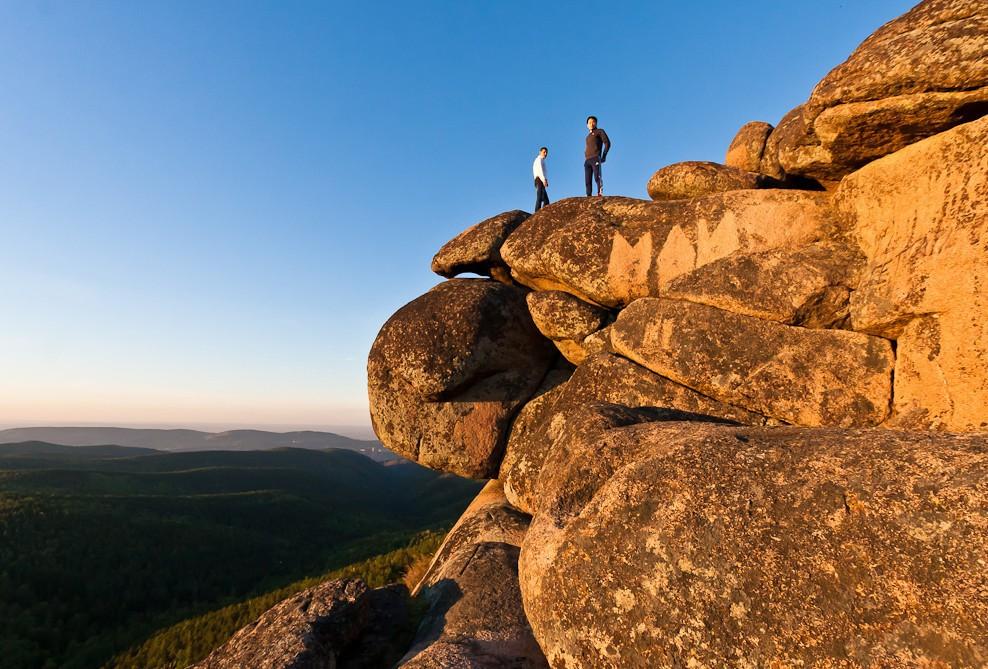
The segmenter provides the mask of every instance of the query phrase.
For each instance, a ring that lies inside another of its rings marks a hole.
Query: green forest
[[[478,483],[435,473],[409,463],[382,465],[352,451],[287,449],[245,452],[214,451],[174,453],[104,447],[58,447],[42,444],[0,445],[0,645],[5,669],[96,668],[177,623],[211,612],[204,638],[213,643],[236,630],[229,627],[241,620],[224,607],[238,605],[253,613],[262,595],[276,596],[301,580],[325,574],[368,558],[404,548],[423,531],[450,526],[479,488]],[[120,655],[115,666],[160,666],[152,664],[130,664]],[[186,642],[189,658],[204,647]],[[187,624],[181,634],[194,637]]]
[[[253,598],[181,622],[157,633],[143,643],[117,656],[106,665],[105,669],[180,669],[200,660],[231,637],[236,631],[282,600],[299,591],[329,579],[358,576],[374,588],[401,580],[406,571],[413,562],[431,557],[438,548],[444,535],[442,531],[427,531],[415,537],[406,547],[323,574],[302,580]]]

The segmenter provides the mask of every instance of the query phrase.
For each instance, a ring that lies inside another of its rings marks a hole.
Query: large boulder
[[[574,364],[580,364],[587,357],[583,347],[583,340],[603,327],[608,320],[610,315],[607,310],[583,301],[563,291],[533,291],[527,295],[526,299],[533,321],[541,333],[552,341],[566,358]]]
[[[520,570],[525,607],[537,638],[553,667],[810,666],[828,667],[983,666],[988,660],[988,593],[983,566],[988,560],[988,441],[986,437],[900,433],[886,430],[727,427],[698,423],[653,423],[611,430],[597,445],[601,453],[624,448],[627,458],[608,480],[559,504],[565,513],[537,515],[523,546]]]
[[[501,251],[516,280],[538,290],[562,290],[587,301],[609,307],[621,307],[640,297],[660,295],[662,287],[677,276],[736,252],[749,252],[802,245],[828,237],[833,231],[834,221],[826,194],[784,190],[749,190],[728,192],[690,200],[652,202],[616,197],[568,199],[537,212],[510,235]]]
[[[728,148],[725,157],[724,164],[747,172],[761,172],[761,159],[765,151],[767,140],[773,129],[771,124],[759,121],[753,121],[742,126],[737,133]]]
[[[927,0],[875,32],[842,64],[835,68],[816,86],[787,137],[778,141],[778,160],[786,172],[835,181],[868,162],[930,136],[988,113],[988,6],[981,0]]]
[[[781,180],[788,177],[779,159],[782,144],[790,147],[805,135],[802,115],[803,109],[801,105],[788,112],[770,133],[766,141],[766,145],[761,157],[759,172]]]
[[[611,341],[616,351],[653,371],[715,399],[796,425],[873,426],[888,418],[894,357],[889,340],[854,332],[793,327],[700,304],[660,298],[642,298],[623,310],[612,328]]]
[[[765,175],[729,166],[707,161],[688,161],[673,164],[662,168],[655,172],[647,184],[647,192],[652,199],[658,201],[668,200],[689,199],[728,191],[778,187],[781,183]]]
[[[686,415],[699,419],[708,417],[747,424],[760,425],[766,422],[765,416],[710,398],[619,356],[602,353],[590,356],[567,381],[526,404],[513,424],[499,476],[504,483],[506,495],[512,504],[529,513],[536,513],[542,495],[540,479],[546,461],[555,444],[561,440],[565,441],[566,425],[572,417],[581,421],[589,405],[608,403],[631,408],[651,408],[663,410],[675,410],[681,419]]]
[[[508,505],[498,481],[490,481],[468,508],[445,540],[417,589],[428,608],[412,646],[398,666],[408,669],[441,669],[445,667],[539,669],[548,667],[541,650],[533,636],[522,606],[517,571],[519,549],[530,519]]]
[[[442,544],[434,555],[429,567],[419,583],[415,587],[412,594],[417,595],[425,588],[431,587],[441,580],[440,574],[454,554],[466,551],[471,547],[479,543],[505,543],[513,546],[520,547],[530,522],[530,517],[512,506],[505,497],[503,485],[499,480],[490,480],[480,491],[447,534]]]
[[[241,669],[245,667],[260,669],[369,669],[393,664],[400,656],[408,639],[404,632],[409,623],[408,593],[403,586],[397,585],[371,590],[360,579],[344,579],[326,582],[303,591],[282,601],[240,630],[228,641],[190,669]]]
[[[474,478],[490,478],[496,475],[512,416],[538,386],[555,355],[550,342],[542,337],[530,320],[523,289],[485,280],[458,279],[442,283],[396,312],[382,328],[371,349],[368,362],[368,387],[371,415],[376,434],[385,445],[404,456],[426,466]]]
[[[494,216],[474,225],[447,242],[435,255],[431,264],[432,271],[444,277],[451,278],[460,274],[471,273],[494,278],[505,283],[511,283],[508,269],[500,255],[500,248],[507,236],[529,217],[529,213],[519,210],[513,210]]]
[[[707,264],[672,281],[662,292],[665,297],[708,305],[736,313],[793,325],[823,328],[846,325],[849,315],[849,301],[861,261],[856,249],[837,243],[824,243],[793,249],[776,249],[749,254],[737,253]]]
[[[894,409],[903,425],[955,430],[988,428],[988,147],[988,117],[927,139],[874,162],[845,178],[835,194],[836,203],[866,259],[861,280],[850,299],[852,328],[899,340]]]

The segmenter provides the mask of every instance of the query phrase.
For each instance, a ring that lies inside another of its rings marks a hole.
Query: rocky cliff
[[[430,609],[400,667],[988,667],[988,115],[988,4],[983,0],[928,0],[874,33],[777,124],[747,122],[727,149],[724,163],[690,162],[660,168],[648,182],[649,201],[617,197],[565,199],[530,216],[514,210],[482,221],[446,244],[431,262],[448,280],[399,310],[383,327],[369,355],[368,378],[374,429],[386,446],[426,466],[491,481],[448,537],[418,589]],[[454,278],[465,271],[489,278]]]

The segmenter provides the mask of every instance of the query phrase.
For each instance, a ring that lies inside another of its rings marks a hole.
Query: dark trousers
[[[541,207],[549,204],[549,200],[547,194],[545,186],[539,178],[535,178],[536,198],[535,211],[537,212]]]
[[[592,195],[592,178],[595,178],[598,189],[598,191],[602,190],[601,162],[598,156],[597,157],[587,158],[584,165],[585,169],[585,174],[586,192],[587,196]]]

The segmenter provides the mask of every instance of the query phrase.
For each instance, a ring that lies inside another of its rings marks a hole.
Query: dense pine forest
[[[352,451],[285,449],[267,451],[170,453],[117,447],[64,447],[35,443],[0,446],[0,638],[5,668],[96,668],[160,631],[182,621],[273,592],[283,592],[292,584],[407,545],[419,532],[450,525],[480,487],[477,483],[438,474],[407,463],[382,465]],[[207,633],[207,640],[231,633],[230,624]]]
[[[118,655],[106,665],[104,669],[181,669],[202,659],[226,641],[239,629],[256,618],[273,605],[297,592],[332,578],[360,577],[373,588],[401,580],[413,565],[427,563],[438,548],[444,535],[443,531],[426,531],[415,537],[408,546],[313,577],[304,579],[261,595],[181,622],[155,634],[145,642]]]

